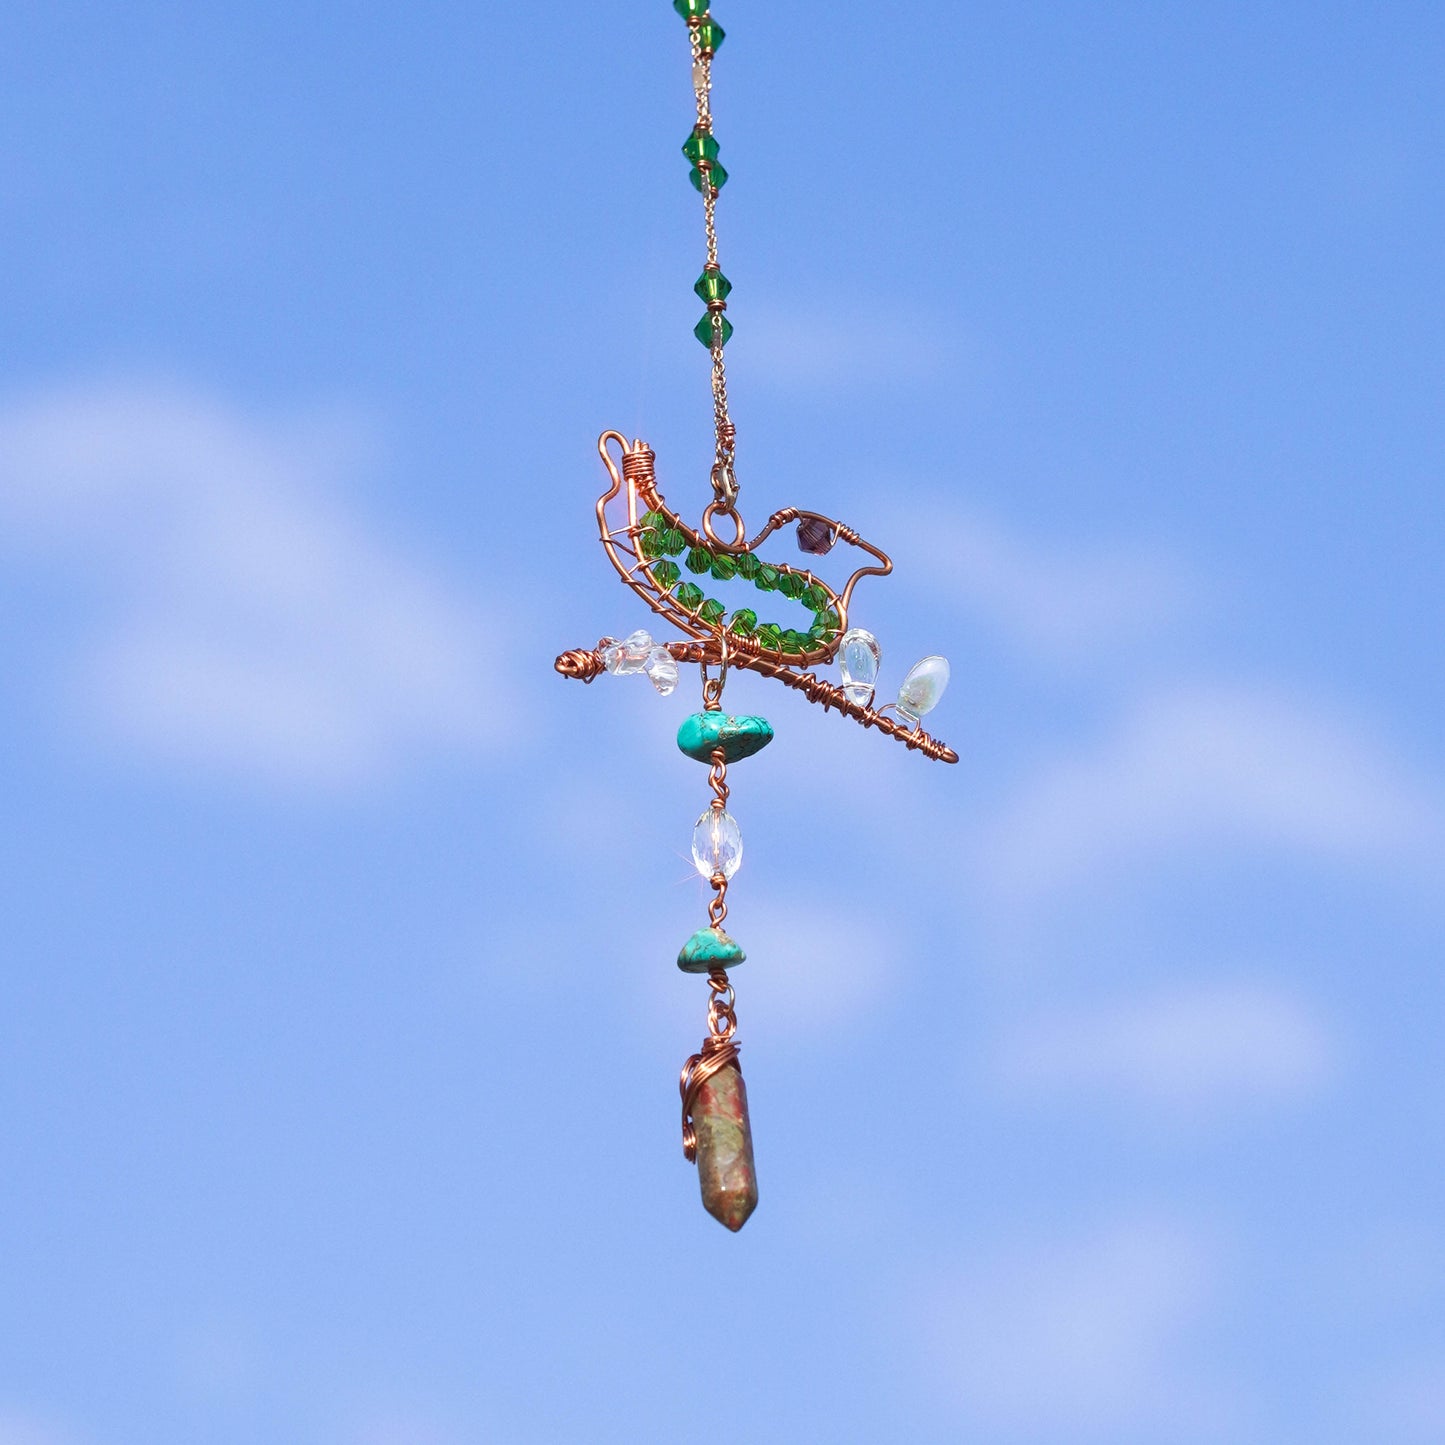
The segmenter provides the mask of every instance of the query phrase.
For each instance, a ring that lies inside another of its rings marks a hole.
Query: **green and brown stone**
[[[698,1087],[691,1115],[697,1140],[696,1161],[702,1199],[706,1211],[733,1232],[738,1232],[757,1206],[758,1192],[745,1086],[740,1072],[730,1063]]]

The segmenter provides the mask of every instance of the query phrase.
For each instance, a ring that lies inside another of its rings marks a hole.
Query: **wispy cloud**
[[[977,842],[979,868],[990,886],[1018,897],[1036,897],[1155,858],[1167,850],[1216,845],[1344,864],[1439,871],[1445,827],[1439,784],[1413,775],[1386,746],[1357,727],[1274,692],[1237,686],[1192,686],[1146,696],[1133,705],[1111,735],[1071,756],[1043,766],[983,827]]]
[[[1338,1046],[1318,1014],[1294,993],[1274,985],[1218,982],[1167,991],[1135,1001],[1047,1016],[1014,1031],[1000,1042],[995,1058],[995,1078],[1005,1093],[1033,1102],[1112,1103],[1152,1111],[1202,1113],[1263,1104],[1289,1104],[1314,1095],[1331,1077],[1337,1065]]]
[[[1007,643],[1054,662],[1131,644],[1159,633],[1200,607],[1203,589],[1186,566],[1163,549],[1139,545],[1049,542],[1016,534],[992,519],[965,512],[941,498],[918,501],[907,515],[899,514],[885,526],[888,534],[907,539],[911,550],[908,573],[916,585],[931,585],[938,604],[976,617]]]
[[[366,444],[354,426],[285,427],[170,387],[115,386],[58,391],[10,403],[0,413],[0,546],[15,564],[48,560],[90,605],[89,638],[78,656],[57,657],[57,671],[70,671],[73,705],[105,734],[166,762],[301,787],[350,786],[392,773],[413,759],[441,754],[473,755],[499,740],[487,628],[471,602],[448,589],[378,524],[367,525],[337,494]]]
[[[1188,1334],[1212,1301],[1216,1268],[1212,1249],[1195,1233],[1159,1218],[1125,1218],[1070,1238],[1020,1239],[997,1252],[941,1270],[923,1296],[928,1353],[938,1381],[965,1422],[992,1440],[1042,1441],[1135,1438],[1131,1431],[1168,1424],[1168,1439],[1179,1439],[1179,1419],[1194,1420],[1192,1438],[1218,1439],[1219,1405],[1182,1373]]]

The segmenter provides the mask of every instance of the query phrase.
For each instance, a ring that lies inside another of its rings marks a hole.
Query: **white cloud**
[[[756,307],[750,314],[746,340],[748,369],[761,380],[790,391],[833,391],[864,383],[875,386],[888,381],[923,381],[956,368],[937,326],[922,316],[901,317],[894,311],[873,312],[850,305],[846,313],[783,305]]]
[[[1041,895],[1154,859],[1164,850],[1220,845],[1242,853],[1252,849],[1350,865],[1438,869],[1445,831],[1438,785],[1412,777],[1377,740],[1288,698],[1235,686],[1181,688],[1147,697],[1135,705],[1112,736],[1078,755],[1044,767],[982,827],[977,840],[978,866],[987,884],[1016,898]]]
[[[1200,588],[1176,558],[1143,547],[1052,545],[1022,539],[993,522],[938,500],[917,503],[907,514],[896,513],[879,533],[908,539],[908,574],[914,585],[930,586],[940,603],[977,614],[1012,644],[1056,662],[1104,647],[1126,645],[1154,635],[1198,607]]]
[[[1306,1003],[1284,989],[1249,983],[1214,984],[1169,991],[1136,1001],[1046,1017],[1020,1029],[1001,1043],[996,1058],[996,1077],[1006,1092],[1031,1100],[1102,1100],[1155,1110],[1198,1112],[1243,1105],[1286,1104],[1314,1095],[1334,1072],[1337,1050],[1328,1030]]]
[[[1164,1220],[1126,1219],[1071,1239],[1020,1240],[1008,1247],[942,1271],[924,1293],[929,1361],[960,1415],[989,1439],[1057,1441],[1112,1440],[1138,1428],[1154,1439],[1179,1440],[1181,1418],[1200,1439],[1219,1440],[1220,1405],[1183,1373],[1181,1357],[1190,1327],[1203,1316],[1213,1295],[1215,1266],[1211,1250],[1192,1233]]]
[[[69,662],[73,705],[110,736],[167,761],[298,786],[346,786],[375,779],[420,756],[475,753],[499,739],[496,681],[486,668],[494,647],[482,618],[377,527],[365,527],[334,495],[334,478],[354,467],[363,443],[353,428],[287,429],[168,388],[131,386],[57,391],[0,410],[0,549],[24,563],[50,559],[94,609],[89,639]]]

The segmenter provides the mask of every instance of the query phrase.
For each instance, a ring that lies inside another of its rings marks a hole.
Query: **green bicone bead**
[[[706,303],[715,300],[725,300],[733,288],[732,284],[720,270],[709,270],[705,269],[694,286],[695,294]]]
[[[761,563],[753,580],[755,585],[760,590],[769,591],[778,590],[780,575],[778,569],[770,564]]]
[[[684,534],[676,528],[669,527],[660,534],[660,546],[662,553],[668,556],[678,556],[686,549],[687,543]]]
[[[781,629],[774,623],[763,623],[758,626],[755,635],[757,641],[762,647],[773,650],[781,648]]]
[[[704,159],[710,163],[716,160],[720,149],[717,141],[710,131],[704,131],[695,127],[688,139],[681,148],[683,153],[695,166]]]
[[[716,969],[729,969],[746,961],[746,953],[732,938],[719,928],[708,927],[697,931],[688,940],[678,955],[678,968],[687,973],[706,974]]]
[[[690,572],[701,575],[709,572],[712,566],[712,555],[707,549],[700,546],[695,546],[689,550],[685,559],[685,564]]]
[[[724,604],[716,599],[707,599],[701,606],[699,615],[708,623],[715,625],[720,623],[726,611]]]
[[[664,555],[662,534],[649,529],[640,533],[638,540],[638,547],[641,554],[645,559],[652,560]]]
[[[815,626],[809,630],[810,646],[828,646],[837,638],[837,629]]]
[[[677,590],[675,595],[678,602],[684,609],[690,612],[696,611],[701,605],[704,599],[704,595],[701,588],[692,583],[683,583]]]
[[[726,763],[735,763],[756,754],[772,741],[774,734],[770,722],[759,716],[728,715],[721,712],[701,712],[688,716],[679,727],[677,741],[679,748],[686,756],[703,763],[711,763],[714,750],[722,749]]]
[[[806,634],[800,632],[795,629],[790,628],[784,630],[781,635],[781,642],[784,651],[790,653],[799,653],[807,651],[809,646],[809,639]]]
[[[754,581],[758,575],[763,564],[753,553],[743,553],[738,555],[737,560],[738,575],[745,580]]]
[[[737,560],[732,556],[725,553],[715,555],[712,561],[711,574],[714,579],[724,581],[732,580],[737,575]]]
[[[709,12],[709,0],[673,0],[673,5],[678,14],[685,19],[704,16]]]
[[[702,53],[711,55],[719,49],[725,38],[725,31],[718,23],[710,19],[706,19],[698,28],[699,43]]]
[[[670,519],[662,512],[654,510],[646,513],[640,518],[639,524],[642,528],[655,530],[661,532],[670,526]]]
[[[694,329],[694,333],[699,341],[711,350],[713,342],[714,326],[714,312],[706,313]],[[725,316],[717,313],[721,329],[722,344],[725,346],[733,334],[734,328]]]
[[[802,575],[790,570],[780,570],[778,589],[786,598],[796,599],[801,596],[806,587],[806,583]]]
[[[677,564],[669,560],[663,560],[653,563],[651,570],[652,575],[657,584],[666,590],[670,590],[678,581],[681,574]]]
[[[810,611],[817,613],[827,606],[827,595],[823,588],[817,583],[812,583],[805,587],[799,599]]]
[[[839,623],[838,613],[830,609],[825,609],[817,612],[814,621],[814,629],[836,630]]]
[[[750,635],[757,628],[757,613],[751,609],[742,608],[733,613],[728,629],[744,636]]]
[[[707,173],[708,181],[712,188],[719,191],[725,186],[730,175],[720,161],[710,161]],[[703,187],[703,171],[695,165],[690,172],[690,179],[695,189],[702,193]]]

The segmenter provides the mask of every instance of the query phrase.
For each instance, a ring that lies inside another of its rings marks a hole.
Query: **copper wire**
[[[712,996],[709,1002],[708,1033],[699,1051],[688,1059],[680,1072],[679,1089],[681,1104],[683,1151],[689,1162],[696,1162],[697,1138],[693,1120],[693,1111],[698,1093],[703,1084],[727,1066],[737,1067],[739,1047],[735,1040],[736,1024],[735,997],[726,971],[717,968],[707,976]]]

